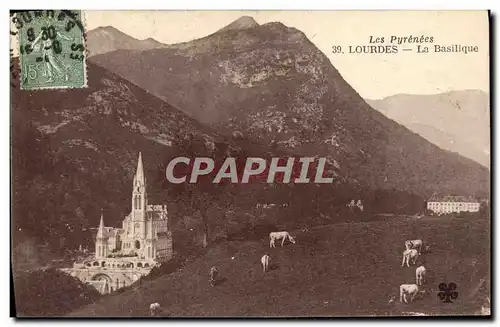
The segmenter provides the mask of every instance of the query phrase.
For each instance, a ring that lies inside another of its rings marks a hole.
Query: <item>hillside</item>
[[[152,38],[150,38],[143,40],[138,40],[110,26],[101,27],[88,31],[86,37],[86,46],[88,53],[88,57],[121,49],[140,51],[164,47],[165,45]]]
[[[140,317],[149,315],[149,303],[159,302],[163,309],[163,316],[182,317],[213,316],[334,316],[403,315],[409,312],[421,312],[429,315],[458,314],[474,314],[489,294],[489,237],[488,222],[454,218],[437,218],[405,219],[401,217],[393,220],[364,223],[339,224],[306,232],[291,233],[298,239],[296,245],[288,244],[282,248],[269,249],[267,237],[253,242],[238,242],[224,243],[212,248],[203,256],[176,272],[136,286],[121,293],[108,295],[94,303],[71,313],[70,317]],[[404,239],[421,238],[434,244],[434,251],[421,257],[420,262],[424,262],[429,272],[425,297],[410,305],[387,303],[391,296],[398,296],[400,283],[414,283],[415,267],[401,269],[401,252],[404,247]],[[437,296],[438,283],[456,283],[459,296],[453,304],[442,303]],[[213,288],[208,285],[207,276],[211,265],[217,265],[221,275],[221,282]],[[266,251],[270,256],[271,272],[263,274],[259,259]]]
[[[244,144],[245,149],[228,139],[223,137],[164,102],[102,68],[88,63],[88,88],[81,89],[41,90],[29,93],[12,87],[12,146],[13,238],[24,232],[55,244],[55,248],[78,247],[79,243],[92,242],[89,235],[83,236],[82,231],[98,225],[100,213],[102,207],[107,226],[114,226],[123,219],[130,209],[130,192],[139,152],[143,155],[149,190],[149,200],[155,204],[178,200],[174,191],[165,184],[165,167],[170,159],[181,154],[192,157],[198,152],[217,158],[232,156],[245,158],[252,155],[262,155],[265,149],[258,145]],[[191,196],[199,196],[195,188]],[[190,196],[180,194],[186,200]]]
[[[489,94],[478,90],[463,90],[431,95],[399,94],[378,100],[366,100],[373,108],[425,138],[443,149],[458,153],[479,163],[489,168],[490,164],[490,111]]]
[[[226,135],[231,135],[236,132],[251,140],[273,145],[285,151],[291,150],[308,155],[327,156],[340,173],[361,187],[405,190],[428,198],[433,192],[483,195],[489,192],[489,171],[467,158],[443,150],[372,109],[346,81],[323,53],[298,30],[280,23],[254,24],[247,18],[204,38],[159,49],[138,52],[121,50],[91,57],[90,61],[108,69],[182,110],[201,122]]]
[[[130,192],[139,152],[142,152],[148,184],[148,199],[151,204],[168,203],[170,226],[176,240],[176,249],[181,251],[184,244],[197,245],[205,233],[211,233],[210,241],[252,226],[295,226],[306,223],[314,225],[329,220],[345,219],[335,207],[343,207],[355,193],[359,196],[359,188],[351,187],[348,178],[338,175],[333,165],[327,165],[328,176],[336,176],[333,184],[315,185],[268,185],[265,181],[234,185],[213,185],[213,173],[194,185],[174,185],[167,183],[165,176],[166,164],[174,157],[208,156],[214,159],[218,168],[226,157],[236,157],[240,171],[248,157],[297,156],[241,137],[226,137],[203,125],[167,103],[99,66],[88,63],[88,88],[79,89],[41,90],[34,92],[21,91],[15,84],[12,90],[12,232],[15,247],[25,234],[34,237],[44,243],[49,242],[54,254],[64,255],[65,249],[76,248],[81,244],[94,248],[90,228],[98,226],[101,208],[106,226],[119,226],[131,207]],[[271,218],[254,210],[257,203],[289,203],[288,214]],[[321,221],[303,221],[304,214],[321,213],[329,216]],[[333,199],[330,195],[336,192],[340,194]],[[422,200],[415,202],[417,207],[421,207]],[[228,214],[228,210],[233,212],[233,219]],[[420,210],[410,205],[411,210]]]

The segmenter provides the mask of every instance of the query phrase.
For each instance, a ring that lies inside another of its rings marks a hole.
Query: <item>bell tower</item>
[[[139,155],[136,172],[133,181],[132,203],[133,221],[138,222],[145,221],[145,214],[147,201],[146,188],[146,181],[144,173],[142,158],[142,155],[140,151]]]
[[[106,258],[108,254],[107,238],[106,238],[104,226],[102,208],[101,210],[101,214],[100,223],[96,238],[96,244],[95,257],[98,258]]]

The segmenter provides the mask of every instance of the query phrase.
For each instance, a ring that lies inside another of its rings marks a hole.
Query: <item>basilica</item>
[[[141,259],[158,262],[162,262],[169,259],[172,254],[172,249],[171,234],[168,230],[168,222],[167,218],[168,214],[166,205],[153,205],[148,203],[146,188],[146,180],[144,173],[141,152],[139,156],[136,173],[133,180],[133,188],[131,200],[131,211],[122,222],[122,228],[117,228],[105,227],[102,215],[97,235],[95,246],[96,251],[95,254],[96,258],[104,258],[116,256],[136,256]]]
[[[172,245],[172,235],[168,228],[168,213],[166,204],[154,205],[149,203],[147,194],[146,181],[141,153],[139,153],[137,168],[133,180],[131,202],[131,212],[122,220],[122,228],[106,227],[102,211],[95,241],[95,254],[90,258],[81,262],[75,262],[72,268],[63,268],[62,270],[81,280],[94,286],[102,293],[108,293],[119,288],[129,285],[141,277],[148,274],[153,267],[171,259],[173,254]]]

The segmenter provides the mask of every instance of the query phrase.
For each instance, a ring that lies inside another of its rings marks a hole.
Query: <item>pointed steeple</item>
[[[137,165],[136,173],[134,177],[134,180],[137,182],[141,182],[142,185],[146,184],[145,183],[144,172],[142,158],[142,154],[143,153],[139,152],[138,164]]]
[[[97,234],[97,238],[104,238],[104,226],[103,215],[103,211],[101,208],[101,215],[99,227]]]
[[[132,200],[131,204],[133,216],[133,220],[138,221],[145,221],[145,212],[147,205],[146,181],[142,159],[142,154],[143,153],[139,152],[136,174],[134,175],[132,195]],[[146,227],[148,226],[143,225],[142,229],[144,238],[147,233]]]

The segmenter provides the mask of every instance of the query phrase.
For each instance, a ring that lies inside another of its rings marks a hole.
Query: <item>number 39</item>
[[[332,49],[332,53],[342,53],[342,49],[341,46],[333,46]]]

